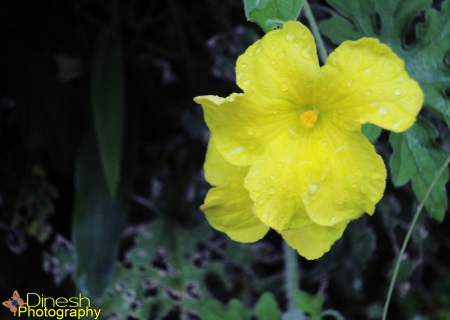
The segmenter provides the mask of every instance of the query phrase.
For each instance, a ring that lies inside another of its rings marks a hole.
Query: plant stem
[[[417,208],[415,215],[406,235],[401,249],[395,265],[394,271],[389,288],[388,293],[384,307],[383,312],[382,320],[386,320],[389,304],[392,296],[393,290],[402,259],[404,253],[409,240],[413,230],[426,201],[435,185],[442,174],[450,162],[450,156],[449,156],[436,175],[430,186],[429,186],[425,195],[423,199]]]
[[[300,278],[300,269],[297,260],[297,252],[293,249],[283,240],[283,255],[285,267],[284,274],[285,285],[285,289],[287,301],[287,309],[286,316],[282,319],[302,320],[306,320],[304,314],[295,301],[295,293],[298,289]]]
[[[322,61],[323,65],[326,62],[328,55],[324,42],[322,38],[315,19],[310,8],[309,4],[307,0],[303,0],[303,7],[305,14],[310,26],[311,30],[316,42],[319,56]]]

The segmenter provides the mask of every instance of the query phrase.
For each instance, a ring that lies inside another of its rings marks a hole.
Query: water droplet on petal
[[[273,214],[278,214],[279,212],[277,208],[276,207],[273,211]]]
[[[255,199],[259,197],[260,194],[257,192],[252,192],[253,198],[255,198]]]
[[[251,51],[249,54],[250,58],[251,57],[254,55]]]
[[[368,96],[372,94],[372,91],[370,90],[368,90],[364,93]]]
[[[255,131],[253,127],[250,127],[248,130],[248,134],[250,135],[254,135]]]
[[[275,188],[271,187],[270,189],[269,187],[268,193],[272,195],[276,193],[276,192]]]
[[[263,50],[262,46],[261,48],[260,46],[258,49],[257,48],[255,52],[257,53],[261,53]]]
[[[310,47],[308,46],[306,49],[301,51],[301,55],[306,59],[310,60],[312,59],[312,55]]]
[[[261,182],[263,183],[261,184],[266,184],[267,182],[266,178],[265,180],[264,178]]]
[[[282,83],[284,84],[281,84],[280,89],[282,91],[287,91],[288,89],[288,85],[286,83]]]
[[[270,180],[271,178],[273,180],[275,177],[272,173],[270,176]]]
[[[246,86],[250,86],[251,82],[251,80],[249,79],[246,80],[242,83]]]
[[[352,188],[356,188],[357,186],[356,182],[355,184],[354,182],[352,185]]]
[[[349,80],[347,83],[347,86],[350,87],[353,85],[353,80]]]
[[[307,182],[309,182],[311,179],[311,175],[312,174],[308,173],[304,176],[304,181]]]
[[[261,205],[265,203],[265,199],[263,198],[258,201],[258,205]]]
[[[246,68],[247,64],[245,63],[241,65],[242,68]]]
[[[400,88],[396,88],[395,90],[394,88],[394,94],[398,96],[402,94],[402,90]]]
[[[296,37],[295,34],[291,33],[289,33],[286,37],[286,38],[289,42],[293,42],[293,41],[295,38]]]

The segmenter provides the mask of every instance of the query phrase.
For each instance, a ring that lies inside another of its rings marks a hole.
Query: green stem
[[[283,243],[283,255],[285,267],[284,274],[285,285],[285,289],[287,301],[287,309],[286,316],[282,319],[302,320],[306,320],[305,316],[301,309],[297,306],[295,297],[295,293],[298,289],[300,278],[300,270],[297,259],[298,255],[296,251],[289,246],[284,240]]]
[[[389,304],[392,296],[393,290],[402,259],[404,253],[409,240],[416,223],[419,217],[420,213],[424,206],[426,201],[435,185],[442,174],[450,162],[450,156],[449,156],[436,175],[434,179],[428,189],[423,199],[417,208],[415,215],[411,224],[409,228],[398,257],[396,263],[393,275],[390,284],[386,301],[384,306],[382,320],[386,320]]]
[[[310,26],[312,33],[314,36],[317,45],[318,51],[319,56],[322,61],[323,65],[326,62],[328,55],[324,42],[319,31],[319,29],[315,19],[310,8],[309,4],[307,0],[303,0],[303,7],[305,14]]]

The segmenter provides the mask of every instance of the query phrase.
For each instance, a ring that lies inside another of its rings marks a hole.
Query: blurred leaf
[[[371,227],[366,224],[365,219],[358,219],[353,221],[348,225],[347,230],[350,240],[352,254],[356,261],[359,268],[363,268],[372,256],[375,250],[376,246],[376,238],[375,233]]]
[[[193,228],[183,228],[165,220],[161,219],[149,224],[130,228],[126,231],[135,241],[134,247],[126,253],[124,262],[117,265],[113,282],[103,297],[102,309],[105,316],[116,316],[121,319],[131,316],[135,319],[160,319],[165,314],[176,308],[180,308],[182,313],[194,312],[198,309],[197,305],[199,300],[211,298],[204,281],[205,272],[215,270],[220,266],[216,263],[208,263],[208,256],[197,248],[199,241],[208,238],[212,230],[206,224]]]
[[[101,162],[101,169],[104,175],[109,193],[113,199],[115,197],[120,176],[123,145],[125,92],[124,81],[124,63],[122,43],[119,29],[107,27],[103,27],[100,31],[97,38],[94,50],[91,80],[91,92],[95,131],[99,147],[99,151]]]
[[[431,184],[440,168],[447,158],[447,154],[445,150],[435,142],[438,134],[434,126],[429,122],[423,118],[419,117],[415,124],[407,131],[403,133],[390,135],[390,142],[394,150],[389,163],[392,176],[392,180],[395,186],[401,186],[411,180],[413,191],[420,202],[423,199],[427,190]],[[449,171],[447,167],[437,182],[425,204],[425,207],[431,216],[441,223],[444,218],[445,212],[447,208],[447,196],[445,186],[449,177]]]
[[[72,233],[75,250],[77,254],[77,269],[76,278],[78,290],[85,295],[93,298],[100,295],[113,276],[114,264],[117,258],[120,240],[120,235],[126,221],[128,209],[128,196],[131,184],[131,164],[125,165],[118,191],[114,200],[110,194],[101,169],[100,158],[94,133],[92,128],[85,136],[78,154],[76,170],[75,209]],[[126,152],[130,158],[132,151]]]
[[[233,299],[225,306],[218,301],[212,300],[206,301],[201,304],[200,315],[202,319],[221,320],[250,320],[250,311],[246,310],[242,303],[239,300]]]
[[[44,251],[43,258],[43,270],[47,273],[52,274],[54,283],[59,286],[67,277],[74,275],[76,262],[76,256],[73,245],[66,239],[62,236],[58,234],[52,246],[52,255]]]
[[[272,294],[267,292],[261,296],[254,309],[254,313],[258,320],[277,320],[281,319],[282,313],[279,309],[276,301]]]
[[[244,8],[247,19],[256,23],[266,32],[273,30],[276,27],[282,26],[286,21],[293,20],[297,20],[302,7],[302,0],[244,0]]]
[[[327,0],[330,5],[336,9],[338,14],[333,14],[331,19],[321,22],[319,26],[324,35],[330,38],[334,43],[339,44],[346,40],[356,40],[365,36],[378,38],[387,45],[405,61],[405,67],[411,77],[418,81],[425,95],[425,105],[431,108],[443,117],[449,125],[450,122],[450,1],[439,1],[441,7],[439,11],[430,6],[435,2],[431,0],[400,0],[384,2],[378,1],[357,0],[353,1]]]
[[[75,79],[82,75],[85,70],[83,67],[82,60],[79,58],[65,54],[60,53],[60,54],[55,55],[55,59],[57,63],[58,67],[58,78],[62,81],[67,82],[65,81],[70,81]]]
[[[362,131],[365,136],[369,139],[369,141],[373,143],[374,142],[378,139],[381,134],[382,130],[382,128],[370,123],[367,123],[362,125]]]
[[[299,307],[305,312],[311,315],[310,320],[320,320],[321,318],[320,314],[321,314],[323,306],[323,296],[320,294],[316,295],[312,295],[304,291],[298,290],[300,291],[295,292],[296,302]]]

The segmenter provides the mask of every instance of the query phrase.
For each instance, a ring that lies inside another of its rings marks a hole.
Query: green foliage
[[[432,0],[400,0],[387,2],[371,0],[357,0],[353,1],[327,0],[336,10],[331,19],[321,22],[319,26],[324,35],[330,38],[336,45],[346,40],[356,40],[365,36],[378,38],[392,48],[405,62],[406,69],[411,77],[418,81],[425,94],[425,105],[442,116],[450,126],[450,98],[448,94],[450,87],[450,65],[449,61],[450,43],[450,1],[442,1],[441,8],[437,10],[431,6]]]
[[[124,62],[122,44],[119,28],[103,27],[100,31],[97,38],[94,50],[91,79],[91,92],[95,131],[98,143],[101,162],[101,169],[104,175],[109,192],[112,198],[115,197],[120,177],[123,152],[124,118],[125,118],[124,107],[125,100],[124,91]]]
[[[125,166],[122,175],[122,181],[115,198],[112,198],[101,170],[100,157],[95,137],[92,128],[86,135],[80,148],[77,163],[77,183],[75,197],[74,219],[72,228],[74,245],[77,256],[77,267],[76,276],[78,290],[86,296],[95,297],[100,295],[113,276],[114,262],[117,258],[120,241],[120,234],[125,224],[128,212],[128,196],[131,180],[130,166]]]
[[[202,304],[200,315],[202,319],[221,320],[250,320],[250,313],[245,307],[239,300],[233,299],[225,306],[219,302],[215,300],[210,300]]]
[[[254,314],[258,320],[281,320],[282,313],[279,309],[276,301],[272,294],[267,292],[261,296],[254,309]]]
[[[312,295],[304,291],[295,291],[295,297],[297,305],[305,312],[311,315],[310,320],[320,320],[323,306],[323,296],[319,294],[317,295]]]
[[[362,131],[364,134],[369,140],[369,141],[373,143],[374,142],[378,139],[381,134],[382,130],[382,128],[370,123],[363,124]]]
[[[431,184],[439,170],[447,158],[446,152],[435,141],[438,135],[437,131],[431,123],[420,117],[419,117],[416,123],[407,131],[403,133],[390,135],[390,142],[394,151],[390,160],[390,166],[394,185],[398,186],[402,186],[411,180],[413,190],[420,202],[423,199],[428,188]],[[425,207],[432,217],[441,222],[444,218],[447,207],[447,196],[445,186],[448,182],[449,172],[447,167],[431,192],[430,196],[426,202]]]
[[[287,21],[292,20],[296,20],[302,8],[302,0],[244,0],[245,13],[248,20],[257,23],[266,33],[282,25]]]

